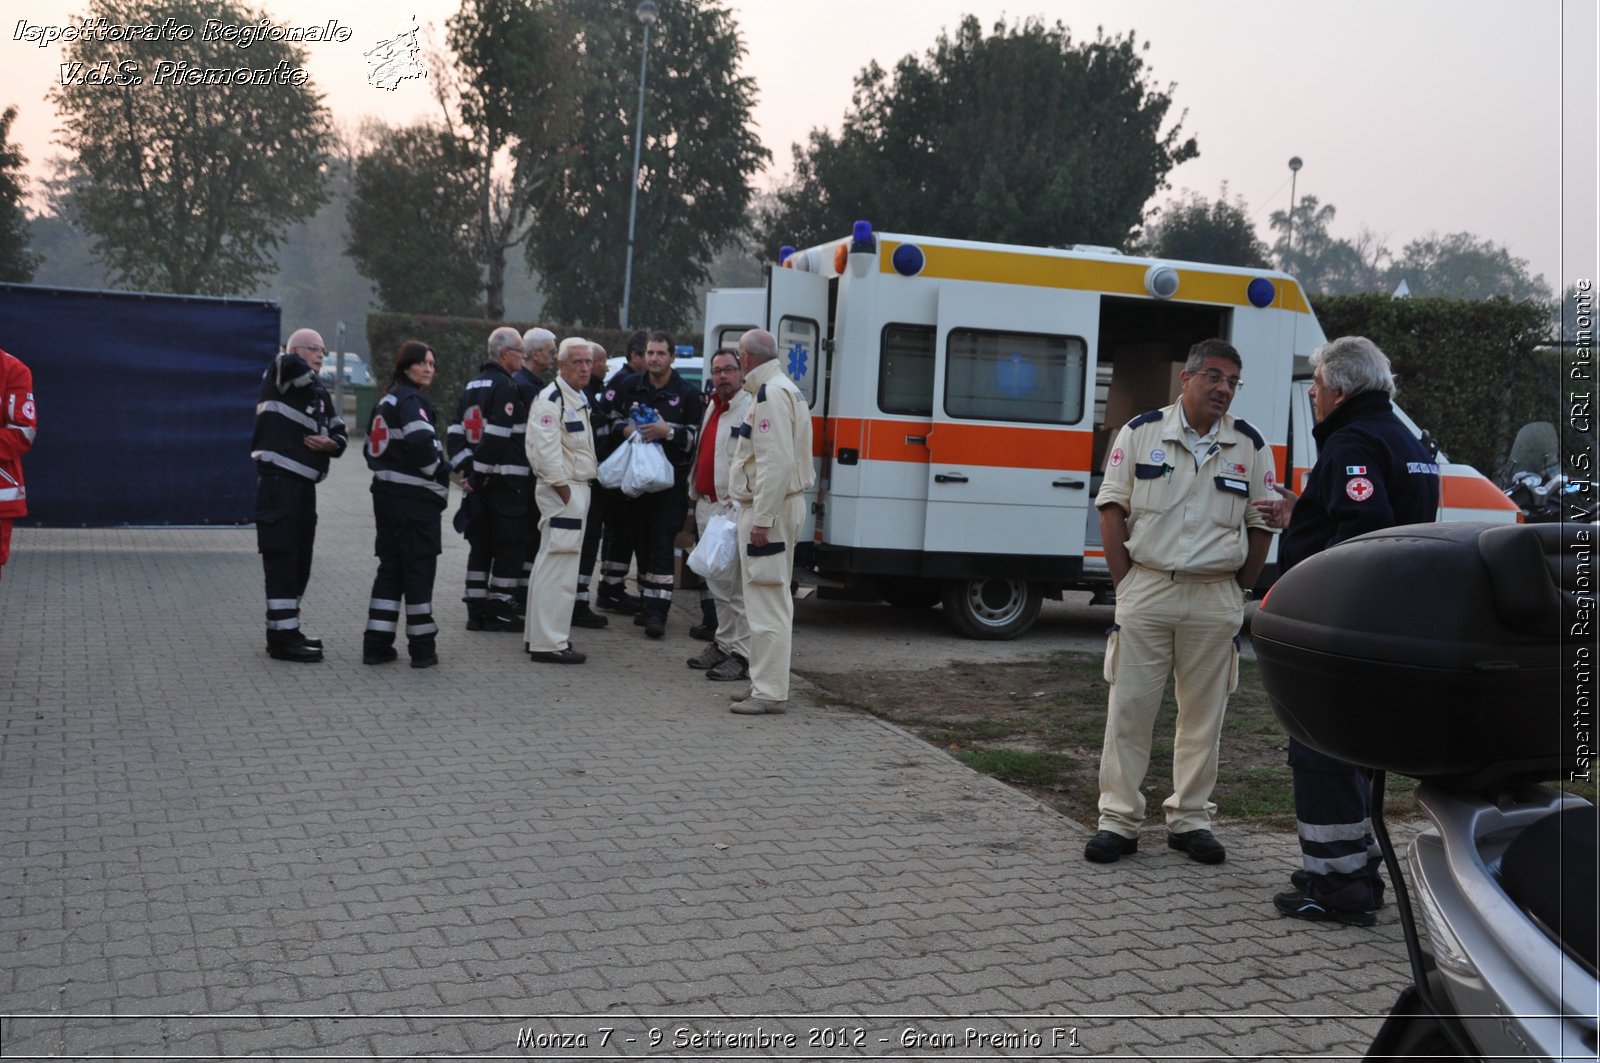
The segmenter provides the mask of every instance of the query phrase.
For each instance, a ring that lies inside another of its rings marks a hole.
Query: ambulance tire
[[[955,579],[944,583],[943,603],[947,621],[954,630],[969,638],[984,640],[1009,640],[1024,634],[1036,621],[1042,605],[1043,593],[1038,585],[1021,579]]]
[[[879,593],[885,602],[898,609],[915,610],[930,609],[940,604],[943,597],[943,586],[939,581],[910,576],[884,576],[877,580]]]

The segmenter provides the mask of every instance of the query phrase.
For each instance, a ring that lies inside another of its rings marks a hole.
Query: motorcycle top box
[[[1317,554],[1293,568],[1274,585],[1251,625],[1265,691],[1279,720],[1294,737],[1323,753],[1363,766],[1467,788],[1549,778],[1577,769],[1580,751],[1563,689],[1560,649],[1564,621],[1578,613],[1577,567],[1592,565],[1595,524],[1500,525],[1454,522],[1408,526],[1359,536]],[[1566,675],[1567,693],[1575,693],[1577,676]]]

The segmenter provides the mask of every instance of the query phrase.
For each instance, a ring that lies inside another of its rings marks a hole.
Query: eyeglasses
[[[733,374],[739,371],[738,366],[725,366],[721,367],[714,367],[711,371],[712,375],[718,375]]]
[[[1214,386],[1226,382],[1232,391],[1238,391],[1244,386],[1240,377],[1236,375],[1230,376],[1224,374],[1220,371],[1213,368],[1203,370],[1198,374],[1206,380],[1208,384]]]

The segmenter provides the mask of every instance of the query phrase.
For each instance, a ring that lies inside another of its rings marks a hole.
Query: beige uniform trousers
[[[749,660],[752,697],[779,702],[788,700],[792,643],[793,601],[790,589],[793,570],[796,538],[804,523],[805,503],[803,494],[793,494],[784,499],[775,524],[769,530],[769,543],[783,543],[783,551],[752,557],[749,553],[750,534],[755,516],[753,509],[745,508],[739,512],[739,535],[742,588],[750,633],[751,652]]]
[[[1208,827],[1216,807],[1210,800],[1216,781],[1219,740],[1228,695],[1237,683],[1237,648],[1233,641],[1243,622],[1243,593],[1230,575],[1210,582],[1179,582],[1164,574],[1135,565],[1117,588],[1116,623],[1107,651],[1106,676],[1112,682],[1100,771],[1099,828],[1130,838],[1136,838],[1147,809],[1141,789],[1151,755],[1153,728],[1169,675],[1175,675],[1178,710],[1173,755],[1173,793],[1163,803],[1168,829],[1175,833]]]
[[[535,652],[558,652],[569,645],[572,614],[576,597],[577,577],[583,537],[583,526],[590,502],[590,486],[583,483],[569,483],[570,499],[564,506],[556,490],[541,482],[536,485],[536,500],[541,516],[539,523],[540,544],[530,582],[525,641],[529,650]]]
[[[705,581],[712,593],[717,606],[718,625],[715,635],[715,644],[725,652],[736,654],[748,662],[751,654],[751,633],[745,606],[741,574],[735,573],[731,580],[720,580],[707,577]],[[695,514],[698,532],[702,535],[712,515],[729,510],[727,504],[701,499],[695,501]]]

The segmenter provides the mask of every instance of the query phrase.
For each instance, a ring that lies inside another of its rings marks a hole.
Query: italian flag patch
[[[1345,470],[1346,475],[1351,476],[1363,476],[1367,474],[1367,466],[1347,466]]]

